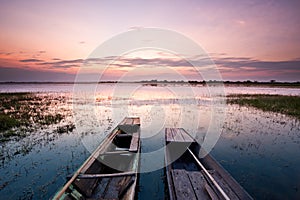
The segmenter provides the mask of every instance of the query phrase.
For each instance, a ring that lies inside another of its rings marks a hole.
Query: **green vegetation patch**
[[[10,117],[10,116],[4,114],[0,114],[0,131],[4,131],[10,129],[14,127],[16,127],[20,125],[20,122],[19,121],[15,119]]]
[[[293,116],[299,119],[300,119],[300,97],[298,96],[290,96],[276,95],[254,94],[239,94],[237,95],[230,95],[226,97],[228,97],[227,102],[231,104],[238,104],[242,106],[250,106],[255,107],[264,111],[269,111],[276,112]]]
[[[64,99],[40,95],[32,93],[0,93],[0,141],[6,141],[10,138],[14,136],[23,136],[27,132],[31,132],[34,127],[46,126],[59,123],[64,119],[65,115],[52,108],[56,108],[58,103]],[[12,129],[16,127],[19,129]]]

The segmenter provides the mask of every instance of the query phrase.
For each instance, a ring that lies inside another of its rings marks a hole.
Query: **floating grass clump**
[[[19,121],[15,119],[10,117],[10,116],[4,114],[0,114],[0,131],[5,131],[11,129],[11,128],[20,126],[20,122]]]
[[[300,96],[292,96],[276,95],[254,94],[239,94],[237,95],[229,95],[228,98],[227,102],[233,104],[238,104],[242,106],[250,106],[255,107],[264,111],[267,111],[276,112],[289,115],[297,118],[300,119]]]
[[[57,133],[61,134],[66,133],[73,132],[74,128],[75,130],[75,125],[73,124],[68,124],[63,126],[57,127]]]
[[[47,125],[59,123],[64,117],[60,114],[56,114],[52,115],[45,115],[40,117],[40,119],[39,123],[43,125]]]

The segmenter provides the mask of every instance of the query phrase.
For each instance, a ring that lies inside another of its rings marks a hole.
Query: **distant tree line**
[[[211,80],[200,80],[202,81],[192,80],[186,81],[180,80],[174,81],[176,80],[160,80],[155,79],[151,80],[133,81],[132,82],[120,81],[110,81],[90,82],[51,82],[47,81],[43,82],[12,82],[14,81],[6,82],[0,82],[0,84],[76,84],[85,84],[116,83],[130,83],[161,84],[169,84],[167,83],[176,84],[184,84],[199,85],[214,84],[218,84],[222,83],[226,85],[239,85],[237,84],[244,85],[259,85],[290,86],[300,86],[300,81],[294,82],[280,82],[273,79],[269,81],[253,81],[249,80],[243,81],[231,81]]]

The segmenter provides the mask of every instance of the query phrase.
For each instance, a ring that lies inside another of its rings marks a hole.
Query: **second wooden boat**
[[[202,158],[199,156],[201,147],[183,128],[167,128],[165,133],[166,143],[165,157],[166,167],[166,176],[168,188],[168,196],[170,200],[191,199],[227,199],[225,200],[234,199],[252,199],[251,197],[225,169],[211,156],[208,154]]]
[[[131,200],[135,198],[137,182],[138,180],[139,160],[140,148],[140,118],[125,118],[103,141],[99,146],[86,161],[74,174],[67,182],[61,190],[57,193],[53,199],[60,200],[72,200],[95,199],[118,199]]]

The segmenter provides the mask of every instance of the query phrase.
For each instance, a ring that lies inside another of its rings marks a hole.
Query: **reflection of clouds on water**
[[[164,125],[166,121],[166,113],[165,108],[159,105],[152,105],[151,107],[150,105],[150,110],[140,113],[136,116],[144,116],[142,115],[146,116],[142,118],[142,122],[144,122],[143,119],[145,119],[145,125],[142,124],[142,130],[150,130],[152,131],[147,131],[148,134],[146,135],[142,133],[141,137],[145,138],[154,136],[160,132],[161,131],[163,131]]]

